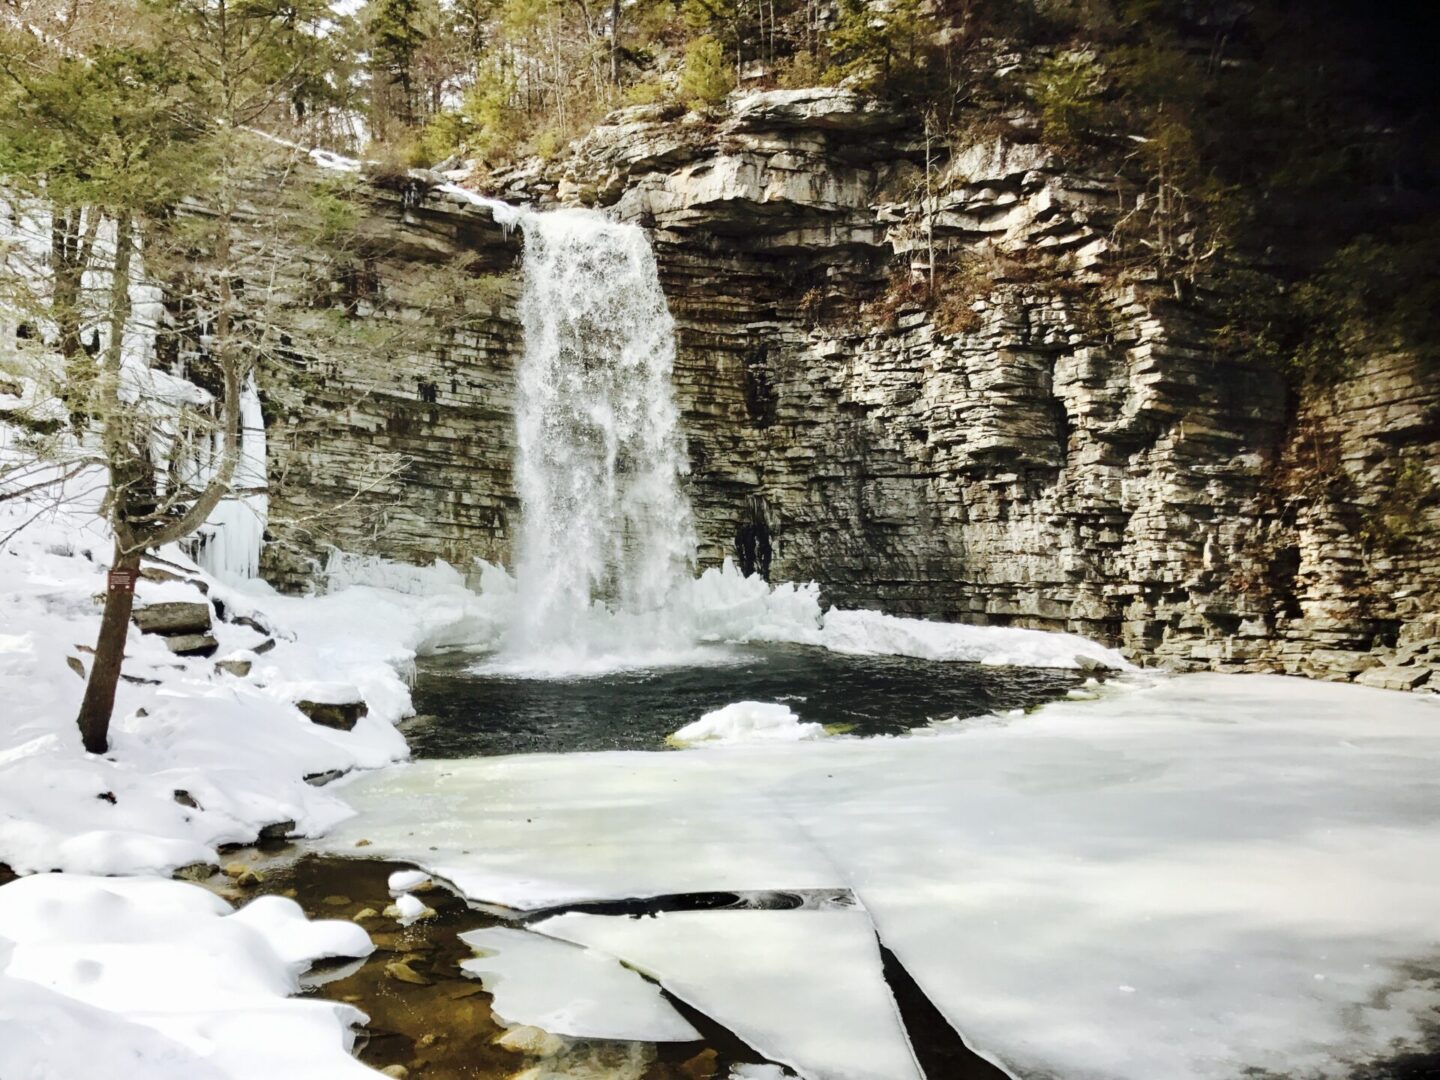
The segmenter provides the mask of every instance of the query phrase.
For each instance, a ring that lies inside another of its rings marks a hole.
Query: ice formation
[[[883,976],[873,927],[863,911],[833,910],[730,910],[665,912],[649,919],[569,913],[534,924],[534,930],[603,951],[655,976],[669,991],[727,1026],[761,1054],[788,1065],[810,1080],[919,1080],[920,1076],[894,1001]]]
[[[665,1042],[697,1041],[701,1035],[674,1009],[657,987],[606,954],[521,929],[494,927],[461,934],[462,940],[484,955],[460,962],[463,971],[480,979],[493,996],[493,1010],[508,1025],[532,1025],[551,1033],[570,1037]]]
[[[1056,702],[1031,715],[960,725],[921,737],[735,747],[724,753],[600,753],[417,763],[368,778],[346,789],[364,824],[343,824],[329,843],[345,849],[362,830],[377,854],[425,864],[476,898],[522,907],[701,891],[851,888],[898,959],[972,1046],[1021,1075],[1095,1076],[1115,1080],[1227,1080],[1249,1068],[1325,1078],[1347,1076],[1356,1063],[1418,1044],[1440,993],[1421,971],[1436,960],[1440,896],[1440,703],[1386,692],[1269,676],[1192,675],[1103,689],[1095,699]],[[686,944],[665,930],[664,919],[624,920],[623,940],[583,939],[661,976],[687,962]],[[782,1033],[809,1039],[806,1016],[775,1013],[774,1058],[799,1060]],[[704,1009],[733,1016],[752,991],[730,982],[735,1001],[706,997]],[[736,950],[729,978],[739,979],[750,962]],[[735,911],[735,924],[772,913]],[[857,969],[836,981],[880,977]]]
[[[241,439],[240,456],[230,485],[237,493],[220,501],[200,531],[196,557],[200,566],[217,577],[228,580],[257,577],[264,531],[268,520],[268,503],[266,467],[266,438],[259,394],[253,376],[245,385],[241,398]],[[214,434],[214,457],[218,460],[221,450],[222,433]]]
[[[784,704],[749,701],[741,701],[705,714],[698,720],[676,731],[669,740],[677,746],[729,745],[762,742],[793,742],[823,737],[826,733],[823,725],[812,722],[801,722],[793,710]]]

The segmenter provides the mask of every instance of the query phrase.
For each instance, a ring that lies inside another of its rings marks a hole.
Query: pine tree
[[[416,74],[416,58],[429,36],[426,29],[426,6],[423,0],[373,0],[366,16],[371,45],[371,66],[373,74],[393,91],[393,96],[384,100],[377,126],[383,128],[387,112],[405,127],[413,126],[417,119]]]
[[[6,299],[31,305],[36,323],[54,326],[65,369],[60,392],[87,453],[97,451],[108,481],[102,509],[114,534],[113,572],[78,723],[86,750],[104,753],[133,601],[133,583],[144,552],[195,533],[229,491],[239,454],[241,393],[266,329],[253,301],[236,295],[244,260],[231,244],[248,185],[277,148],[250,128],[286,110],[308,60],[304,5],[288,0],[151,0],[131,9],[125,41],[91,40],[81,52],[25,27],[0,37],[0,182],[10,198],[49,211],[54,250],[48,280]],[[125,353],[136,326],[131,297],[136,283],[153,279],[167,260],[196,283],[187,305],[202,325],[175,329],[205,342],[203,362],[213,394],[213,409],[176,406],[171,416],[157,415],[154,401],[121,384],[138,362]],[[174,469],[182,450],[178,434],[169,437],[170,462],[155,460],[170,424],[199,442],[219,441],[219,452],[204,471]],[[203,214],[177,212],[186,203],[206,207]]]

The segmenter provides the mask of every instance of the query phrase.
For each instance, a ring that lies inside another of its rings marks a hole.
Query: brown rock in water
[[[296,824],[293,820],[285,820],[266,825],[260,829],[258,836],[259,840],[278,840],[286,838],[295,832]]]
[[[245,887],[252,887],[264,881],[264,875],[244,863],[238,862],[231,862],[224,867],[224,873],[235,881],[237,885]]]
[[[689,1080],[710,1080],[716,1075],[718,1054],[713,1048],[708,1048],[682,1063],[678,1068],[679,1072]]]
[[[386,975],[394,980],[413,985],[428,986],[432,981],[414,970],[407,961],[400,960],[387,963],[384,969]]]
[[[211,608],[208,603],[196,602],[162,602],[136,607],[132,615],[132,622],[144,633],[153,633],[165,635],[196,634],[207,634],[212,627]]]
[[[219,645],[217,640],[209,634],[204,634],[183,634],[166,637],[166,644],[172,653],[178,656],[210,657],[218,650]]]
[[[506,1049],[537,1057],[551,1057],[564,1049],[565,1042],[562,1038],[536,1027],[528,1025],[521,1025],[507,1030],[494,1040],[497,1045]]]
[[[294,703],[312,722],[329,728],[346,731],[352,730],[360,718],[368,714],[368,706],[363,702],[331,703],[302,700]]]

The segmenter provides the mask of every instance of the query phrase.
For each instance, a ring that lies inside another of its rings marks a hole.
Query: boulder
[[[295,832],[296,824],[294,820],[284,820],[264,826],[260,830],[258,836],[259,840],[283,840]]]
[[[200,602],[184,602],[172,601],[144,605],[136,608],[132,614],[132,620],[141,632],[165,635],[191,635],[208,633],[212,625],[210,604]]]
[[[1427,682],[1432,677],[1432,670],[1427,667],[1405,667],[1386,665],[1372,668],[1361,673],[1355,681],[1363,685],[1381,689],[1396,690],[1412,690]]]
[[[166,637],[166,644],[172,653],[178,656],[210,657],[219,649],[219,642],[208,633],[186,633]]]
[[[353,702],[331,703],[302,700],[294,703],[313,723],[338,730],[348,731],[353,729],[360,718],[368,714],[368,706],[363,702]]]

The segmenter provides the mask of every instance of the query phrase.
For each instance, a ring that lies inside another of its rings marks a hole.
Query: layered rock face
[[[1297,407],[1276,374],[1228,356],[1206,301],[1113,268],[1112,232],[1133,198],[1104,175],[1086,175],[1014,136],[992,136],[940,163],[911,123],[843,90],[768,92],[741,97],[717,123],[646,108],[626,109],[551,168],[498,178],[503,197],[597,206],[649,227],[681,339],[675,379],[693,466],[689,482],[706,565],[732,553],[740,530],[772,538],[771,578],[819,581],[829,603],[980,623],[1069,629],[1121,644],[1139,660],[1181,667],[1268,670],[1422,687],[1440,662],[1434,613],[1440,608],[1440,388],[1417,363],[1398,356]],[[346,413],[297,421],[288,461],[303,460],[309,477],[345,474],[347,457],[383,448],[419,461],[412,478],[355,498],[361,522],[330,527],[326,541],[399,557],[504,558],[514,506],[508,479],[510,376],[516,347],[512,284],[491,291],[482,337],[437,333],[399,372],[335,372],[332,400],[365,391]],[[483,225],[484,211],[435,194],[376,209],[378,287],[403,295],[427,245],[434,258],[473,244],[487,273],[513,263],[516,240]],[[919,288],[935,263],[935,289]]]
[[[398,191],[374,190],[350,257],[331,267],[331,291],[320,300],[328,317],[344,309],[345,349],[329,349],[336,332],[327,318],[313,334],[297,331],[287,365],[263,375],[273,529],[262,555],[262,575],[281,588],[303,589],[314,583],[333,549],[423,564],[439,558],[465,569],[477,558],[504,561],[515,504],[511,481],[514,361],[521,335],[513,313],[520,286],[514,271],[520,250],[518,238],[494,222],[490,212],[456,195],[411,187]]]

